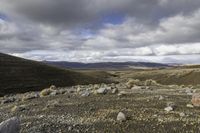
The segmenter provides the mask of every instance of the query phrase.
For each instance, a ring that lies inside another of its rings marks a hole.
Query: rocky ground
[[[152,80],[148,80],[144,82],[132,79],[125,82],[121,82],[117,84],[102,84],[77,86],[62,88],[52,86],[40,92],[29,92],[24,94],[8,95],[0,98],[1,103],[0,110],[0,122],[8,119],[12,117],[19,117],[21,130],[22,133],[108,133],[147,133],[154,132],[159,133],[188,132],[200,132],[200,113],[198,94],[199,91],[198,86],[161,85]],[[197,99],[196,99],[191,102],[192,97],[195,93]]]

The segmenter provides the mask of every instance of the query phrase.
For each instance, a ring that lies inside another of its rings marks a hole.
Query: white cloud
[[[61,6],[61,3],[56,3],[52,0],[31,1],[19,0],[9,4],[10,0],[3,0],[0,6],[5,13],[9,15],[10,19],[8,20],[4,20],[0,18],[0,52],[10,53],[24,57],[39,60],[56,60],[79,61],[95,62],[96,61],[124,61],[142,59],[142,60],[157,61],[170,60],[177,63],[177,59],[184,60],[180,57],[192,57],[200,55],[200,2],[196,0],[192,0],[189,4],[186,0],[179,0],[175,1],[167,0],[156,0],[152,1],[142,0],[140,2],[133,0],[118,1],[95,0],[89,4],[87,0],[75,2],[71,0],[64,2]],[[99,20],[102,14],[111,13],[115,11],[124,14],[124,20],[121,24],[103,23],[103,27],[93,28],[84,26],[89,23],[93,24]],[[31,3],[45,7],[37,11],[35,8],[28,8],[31,4]],[[81,2],[83,4],[78,12],[74,7],[79,7]],[[82,31],[91,31],[90,35],[86,33],[81,34]],[[60,13],[58,16],[54,15],[54,17],[51,13],[57,14]],[[58,9],[58,12],[53,10]],[[133,3],[135,7],[133,10]],[[65,10],[68,6],[70,8]],[[22,10],[28,12],[21,12]],[[43,11],[44,15],[40,13]],[[195,4],[194,8],[191,7]],[[186,7],[183,9],[180,7]]]

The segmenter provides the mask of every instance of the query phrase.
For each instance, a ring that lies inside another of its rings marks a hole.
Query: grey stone
[[[105,88],[100,88],[96,91],[97,93],[98,94],[105,94],[109,91]]]
[[[0,123],[0,133],[19,133],[20,131],[20,122],[19,118],[15,117],[11,118],[7,120]]]
[[[174,110],[173,107],[169,106],[163,109],[168,112],[169,112]]]
[[[120,112],[119,112],[117,116],[117,121],[126,121],[126,117],[124,113]]]
[[[6,98],[0,102],[2,103],[0,104],[3,104],[15,102],[16,99],[12,97],[8,97],[10,98]]]
[[[90,94],[90,92],[86,90],[87,91],[82,92],[81,96],[84,97],[88,97]]]
[[[116,88],[115,87],[112,91],[112,94],[114,94],[118,93],[118,89]]]

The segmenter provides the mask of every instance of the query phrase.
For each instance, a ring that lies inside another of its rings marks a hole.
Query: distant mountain
[[[70,70],[63,69],[52,66],[47,65],[43,63],[24,59],[0,53],[0,95],[23,92],[40,90],[51,85],[62,86],[70,86],[80,84],[98,83],[103,82],[107,82],[106,78],[104,77],[108,76],[107,73],[99,72],[87,73],[83,73]]]
[[[61,62],[44,61],[44,63],[55,66],[63,68],[78,69],[121,69],[138,68],[162,68],[171,67],[172,65],[157,63],[141,62],[109,62],[93,63],[85,63],[71,62],[59,61]]]

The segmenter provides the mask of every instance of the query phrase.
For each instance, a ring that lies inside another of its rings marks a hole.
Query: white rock
[[[173,107],[170,106],[163,109],[168,112],[175,110],[173,108]]]
[[[116,94],[118,91],[117,87],[116,89],[115,87],[112,91],[112,94]]]
[[[7,120],[0,123],[0,133],[19,133],[20,131],[20,122],[19,118],[15,117],[11,118]]]
[[[165,98],[163,96],[159,96],[159,100],[163,100]]]
[[[195,107],[191,104],[187,104],[186,107],[191,108]]]
[[[139,90],[143,88],[140,86],[134,86],[130,89],[135,90]]]
[[[126,121],[126,117],[124,113],[120,112],[119,112],[117,116],[117,121]]]
[[[184,117],[185,115],[186,114],[182,112],[180,113],[179,114],[180,117]]]
[[[105,88],[100,88],[96,91],[97,93],[98,94],[106,94],[108,90]]]
[[[119,96],[125,96],[127,93],[125,91],[121,91],[118,95]]]
[[[87,97],[91,94],[90,93],[89,91],[85,91],[80,95],[83,97]]]

